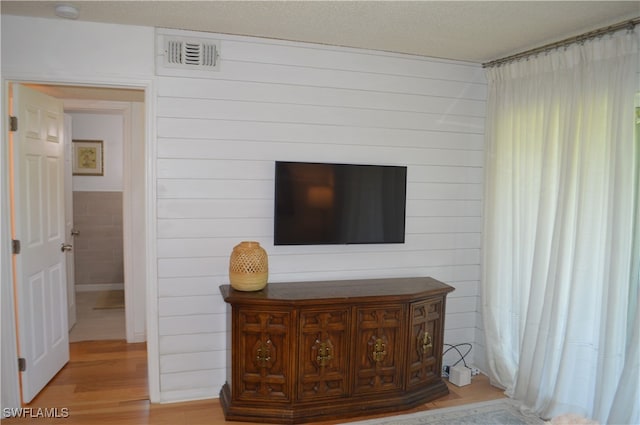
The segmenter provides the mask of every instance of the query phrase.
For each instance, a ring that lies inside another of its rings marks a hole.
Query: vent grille
[[[218,48],[216,43],[210,40],[199,40],[176,38],[169,38],[165,40],[164,57],[164,66],[176,67],[186,69],[215,70],[217,67]]]

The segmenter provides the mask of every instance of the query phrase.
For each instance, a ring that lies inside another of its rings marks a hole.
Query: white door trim
[[[12,275],[13,266],[12,264],[10,220],[7,214],[2,213],[0,217],[0,290],[2,294],[0,298],[0,326],[2,338],[0,345],[1,372],[0,377],[1,381],[0,402],[2,408],[20,407],[21,403],[19,380],[17,339],[16,328],[13,280]],[[2,80],[2,115],[4,119],[0,119],[0,133],[2,137],[2,143],[0,143],[0,170],[7,170],[0,173],[0,191],[1,197],[0,201],[1,211],[10,211],[9,180],[9,170],[8,128],[7,124],[9,96],[9,81]]]
[[[156,210],[156,150],[155,143],[156,131],[154,121],[156,94],[153,80],[111,79],[106,77],[102,80],[88,80],[84,77],[69,76],[59,80],[52,80],[45,76],[35,77],[25,80],[25,75],[3,75],[2,80],[2,117],[8,117],[8,86],[10,82],[25,83],[81,85],[91,87],[140,89],[145,91],[144,123],[144,192],[142,196],[144,200],[144,218],[145,282],[146,326],[149,396],[152,403],[160,402],[159,336],[158,331],[159,323],[157,303],[158,290],[157,281],[157,253],[155,248],[157,215]],[[1,348],[2,368],[1,407],[20,407],[19,386],[17,368],[17,353],[13,299],[13,295],[2,297],[2,341]],[[11,256],[9,240],[10,236],[9,228],[10,223],[4,213],[0,218],[0,277],[4,294],[13,294],[13,290],[5,287],[5,282],[11,282]],[[3,211],[7,210],[9,204],[8,177],[6,170],[0,177],[0,201]],[[0,143],[0,169],[7,170],[7,143]],[[5,141],[8,137],[7,119],[0,119],[0,133]]]

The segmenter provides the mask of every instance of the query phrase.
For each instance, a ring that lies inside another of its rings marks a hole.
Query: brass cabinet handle
[[[266,342],[268,343],[260,342],[255,353],[257,353],[256,358],[257,362],[263,367],[266,367],[271,359],[271,355],[270,350],[268,344],[270,341]]]
[[[374,344],[374,348],[372,354],[374,361],[379,362],[381,362],[385,357],[387,353],[386,350],[386,345],[382,339],[381,338],[377,338]]]
[[[421,342],[422,350],[423,354],[427,354],[428,351],[433,347],[432,342],[432,338],[429,332],[425,332],[423,336],[418,340],[422,340],[418,343],[420,344]]]
[[[316,359],[321,367],[325,367],[333,357],[332,356],[331,351],[331,347],[325,342],[321,342],[320,345]]]

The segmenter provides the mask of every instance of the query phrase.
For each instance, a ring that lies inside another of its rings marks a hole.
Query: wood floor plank
[[[147,356],[145,343],[128,344],[123,340],[111,341],[91,341],[77,342],[70,345],[71,360],[53,379],[28,407],[31,416],[39,413],[38,409],[55,409],[60,414],[68,411],[68,417],[51,418],[31,417],[14,418],[3,420],[3,424],[108,425],[221,425],[256,425],[248,422],[226,422],[218,399],[166,404],[151,404],[148,399]],[[487,378],[481,375],[473,378],[471,385],[459,387],[448,383],[451,394],[402,413],[410,413],[428,409],[448,407],[500,398],[504,397],[502,390],[491,386]],[[347,422],[347,420],[316,422],[315,425],[333,425]],[[353,421],[383,416],[376,415],[349,419]]]

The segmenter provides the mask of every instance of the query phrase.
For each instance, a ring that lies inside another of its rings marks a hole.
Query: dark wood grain
[[[275,301],[290,302],[300,305],[305,303],[314,304],[323,302],[328,303],[376,300],[385,296],[387,301],[415,299],[435,294],[453,291],[452,287],[430,277],[415,277],[412,278],[372,279],[325,281],[293,282],[282,282],[270,283],[262,290],[253,292],[237,291],[229,285],[221,285],[220,289],[225,301],[233,304],[248,302],[254,304],[265,303],[269,304]]]
[[[227,284],[220,287],[224,300],[232,306],[229,319],[232,326],[231,354],[230,359],[231,378],[222,388],[220,396],[221,404],[227,420],[292,424],[344,418],[410,409],[426,402],[448,394],[448,388],[440,377],[446,296],[453,288],[431,277],[307,282],[271,283],[261,291],[251,292],[236,291]]]

